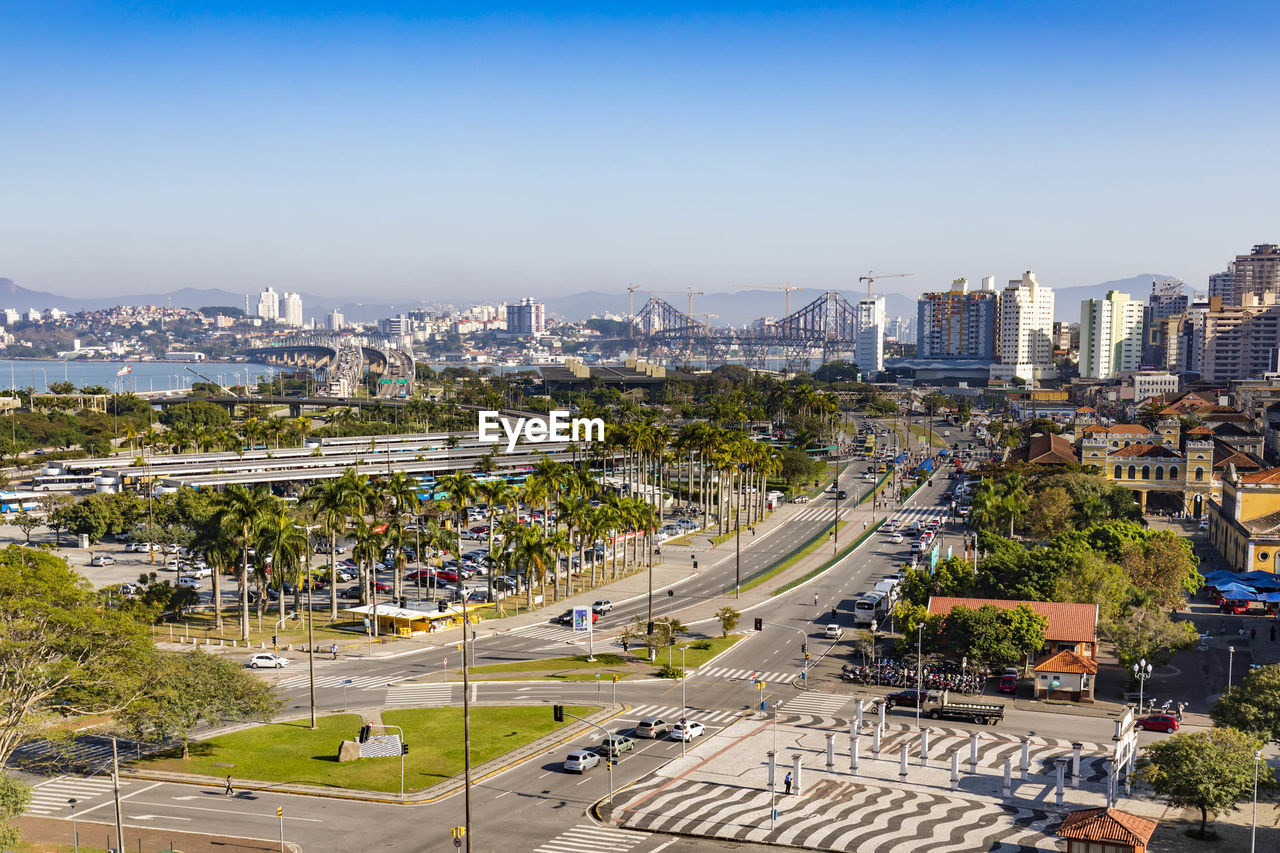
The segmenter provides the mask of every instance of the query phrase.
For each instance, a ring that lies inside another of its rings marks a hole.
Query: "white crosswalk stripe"
[[[592,824],[579,824],[534,849],[534,853],[615,853],[625,853],[651,836],[648,834]]]
[[[741,717],[744,712],[733,710],[703,710],[690,707],[683,710],[686,718],[707,724],[726,725]],[[634,708],[622,715],[621,719],[633,719],[638,720],[645,717],[656,717],[669,721],[678,720],[681,714],[681,708],[677,706],[642,705]]]
[[[831,694],[816,692],[810,692],[790,699],[784,702],[779,707],[779,711],[820,714],[833,714],[841,708],[851,700],[852,696]]]
[[[394,676],[352,676],[330,675],[317,677],[315,683],[317,688],[345,687],[350,690],[374,689],[387,686]],[[292,687],[301,686],[309,683],[309,675],[301,674],[286,679],[278,683],[276,687]]]
[[[110,778],[91,777],[61,776],[35,786],[31,790],[31,803],[26,813],[41,816],[47,816],[69,809],[68,799],[77,799],[77,806],[83,809],[93,798],[110,794],[113,788]],[[122,792],[133,784],[123,779],[120,784]]]
[[[435,684],[407,685],[393,686],[388,689],[386,701],[386,705],[407,705],[419,707],[435,707],[448,705],[452,703],[453,684]]]
[[[566,642],[585,641],[588,635],[584,632],[573,633],[570,626],[554,625],[537,625],[527,628],[517,629],[511,632],[525,638],[555,640]]]
[[[698,670],[694,675],[739,680],[752,680],[753,678],[765,681],[767,683],[780,683],[789,682],[797,677],[797,673],[781,672],[762,672],[757,670],[722,667],[711,667]]]

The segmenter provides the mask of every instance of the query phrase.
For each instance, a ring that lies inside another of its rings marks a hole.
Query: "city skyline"
[[[1091,4],[1062,9],[869,3],[826,6],[632,4],[602,13],[571,4],[411,9],[401,5],[275,4],[251,15],[232,7],[0,7],[6,52],[25,74],[9,92],[5,176],[14,203],[0,217],[8,248],[0,274],[30,289],[77,295],[170,291],[181,287],[292,291],[333,297],[372,284],[387,301],[444,299],[459,288],[492,299],[618,289],[635,280],[655,289],[782,283],[852,291],[866,270],[915,273],[877,289],[914,296],[964,275],[1008,280],[1027,268],[1059,290],[1157,269],[1200,289],[1238,253],[1273,239],[1278,225],[1269,200],[1278,178],[1262,169],[1278,121],[1255,109],[1253,83],[1273,75],[1274,8],[1252,4]],[[1224,133],[1226,116],[1251,114],[1249,133]]]

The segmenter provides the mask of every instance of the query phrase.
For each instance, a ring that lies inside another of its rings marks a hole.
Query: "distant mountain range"
[[[208,306],[244,306],[244,295],[219,289],[182,288],[169,293],[90,297],[68,297],[24,288],[7,278],[0,278],[0,307],[20,310],[58,308],[69,312],[98,310],[118,305],[170,305],[195,309]],[[739,291],[708,294],[694,297],[695,314],[715,313],[714,324],[741,326],[764,316],[780,318],[786,314],[786,294],[777,291],[744,289]],[[1101,297],[1109,290],[1118,290],[1144,300],[1149,297],[1152,281],[1172,276],[1144,274],[1087,286],[1055,288],[1055,320],[1078,321],[1081,300]],[[357,303],[303,293],[304,316],[320,319],[324,313],[335,308],[351,321],[367,322],[429,305],[423,300],[381,304]],[[594,314],[610,312],[622,315],[627,311],[627,293],[588,291],[544,300],[548,314],[571,320],[582,320]],[[887,316],[914,318],[916,314],[916,296],[899,293],[886,293]],[[793,312],[822,296],[824,290],[806,289],[790,293],[790,308]],[[687,311],[687,298],[676,295],[662,296],[678,310]],[[638,290],[634,308],[639,313],[649,297]],[[860,291],[845,291],[845,298],[858,298]]]

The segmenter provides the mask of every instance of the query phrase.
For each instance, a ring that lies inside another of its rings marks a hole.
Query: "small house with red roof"
[[[1147,846],[1158,825],[1156,821],[1112,808],[1100,807],[1069,812],[1058,828],[1057,835],[1067,841],[1067,853],[1146,853]]]
[[[1045,647],[1031,651],[1033,656],[1069,651],[1090,661],[1096,659],[1098,611],[1097,604],[1091,604],[934,596],[928,601],[928,614],[946,617],[956,606],[974,610],[990,605],[1002,610],[1013,610],[1024,604],[1046,619]]]
[[[1034,688],[1037,699],[1065,699],[1080,702],[1092,702],[1094,698],[1094,684],[1098,668],[1098,662],[1066,649],[1044,656],[1034,667],[1035,679]]]

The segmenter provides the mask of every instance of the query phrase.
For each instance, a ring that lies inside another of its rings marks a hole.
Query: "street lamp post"
[[[313,630],[313,622],[314,612],[312,595],[315,579],[311,572],[311,558],[312,550],[310,542],[310,537],[313,530],[319,529],[320,525],[308,525],[303,528],[306,534],[307,550],[306,566],[307,600],[307,636],[310,708],[310,729],[317,730],[317,717],[315,677],[315,646]],[[330,596],[336,595],[336,590],[330,588]]]
[[[73,853],[78,853],[78,834],[75,811],[75,807],[78,801],[76,798],[69,798],[68,802],[71,812],[71,820],[73,832]],[[1256,771],[1255,773],[1255,818],[1256,816]]]
[[[687,671],[685,667],[685,654],[688,649],[682,645],[681,689],[681,714],[680,719],[682,723],[686,723],[686,710],[687,706],[686,701],[685,685],[687,680]],[[681,743],[681,748],[682,758],[685,754],[687,735],[687,731],[682,732]]]
[[[921,726],[921,710],[923,703],[922,697],[923,685],[922,631],[923,627],[923,620],[918,625],[917,631],[918,635],[917,652],[917,686],[916,709],[916,715],[917,731]]]
[[[1256,849],[1257,802],[1259,764],[1261,760],[1261,750],[1254,751],[1254,771],[1253,804],[1251,827],[1251,836],[1250,853],[1255,853]]]
[[[1140,690],[1138,708],[1138,712],[1142,713],[1144,688],[1146,679],[1150,677],[1153,671],[1153,666],[1143,658],[1139,662],[1134,664],[1132,668],[1134,675],[1139,680]]]
[[[1229,646],[1229,661],[1228,676],[1227,689],[1230,690],[1232,686],[1233,664],[1235,650],[1235,646]]]

